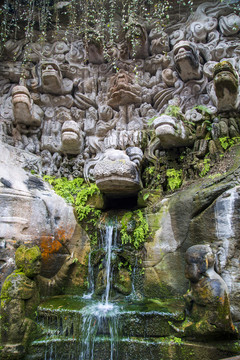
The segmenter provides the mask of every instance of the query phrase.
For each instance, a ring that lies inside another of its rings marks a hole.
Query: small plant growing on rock
[[[169,190],[173,191],[179,188],[181,188],[180,187],[182,183],[182,170],[170,169],[169,168],[166,172],[167,177],[167,181],[168,185],[167,185]]]
[[[145,217],[144,216],[142,211],[138,209],[138,210],[132,212],[128,212],[123,215],[121,222],[121,228],[120,232],[122,244],[132,244],[137,250],[145,242],[150,234],[148,224]],[[128,225],[131,221],[133,225],[133,230],[128,230]]]

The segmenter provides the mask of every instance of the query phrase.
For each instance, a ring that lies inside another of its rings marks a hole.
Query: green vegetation
[[[102,48],[105,59],[114,61],[113,57],[114,51],[111,54],[111,48],[119,38],[119,24],[116,19],[122,18],[121,26],[123,34],[129,45],[133,58],[136,54],[136,49],[141,40],[143,30],[138,19],[140,18],[144,20],[146,24],[153,24],[161,30],[166,25],[169,20],[169,13],[173,6],[169,0],[164,0],[160,1],[154,0],[119,0],[108,0],[96,1],[74,0],[67,1],[51,0],[31,0],[27,1],[15,0],[13,1],[5,0],[0,7],[0,20],[1,24],[0,31],[2,49],[10,38],[17,38],[18,33],[22,32],[26,44],[25,51],[27,57],[32,42],[36,40],[36,30],[37,32],[37,41],[43,42],[47,40],[48,32],[50,29],[56,38],[63,33],[62,39],[67,42],[77,36],[82,38],[87,50],[90,43],[93,43],[101,49]],[[179,6],[192,8],[192,1],[188,1],[178,0]]]
[[[167,169],[166,173],[167,177],[168,189],[172,191],[176,190],[176,189],[180,188],[180,187],[182,183],[182,170],[171,169]]]
[[[209,171],[211,166],[210,164],[211,162],[209,158],[207,157],[208,155],[204,158],[203,162],[203,166],[201,171],[199,175],[201,176],[199,177],[204,177]]]
[[[134,249],[139,249],[141,246],[147,239],[150,234],[148,224],[141,210],[136,210],[132,212],[126,212],[123,216],[121,220],[121,228],[120,232],[122,244],[131,244],[136,248]],[[133,230],[129,229],[128,225],[133,226]]]
[[[156,118],[158,117],[156,116],[151,117],[153,118],[148,119],[148,121],[147,122],[149,126],[151,126]]]
[[[145,168],[142,176],[144,183],[145,187],[149,189],[156,189],[161,188],[161,178],[162,176],[159,168],[157,163],[155,166],[149,166]],[[149,196],[150,195],[146,194],[144,196],[144,200],[146,200]]]
[[[84,182],[84,179],[78,178],[72,180],[68,180],[65,178],[57,178],[49,176],[44,176],[43,179],[48,182],[52,185],[55,192],[62,197],[69,203],[71,203],[75,207],[79,222],[85,222],[85,231],[93,230],[92,228],[96,226],[98,220],[101,214],[101,211],[94,208],[87,204],[89,198],[96,194],[100,194],[100,191],[96,185],[97,184],[88,184]],[[94,241],[96,240],[96,231],[93,232],[95,233],[91,233],[91,240]]]
[[[172,342],[176,344],[181,345],[183,341],[182,340],[181,338],[177,337],[173,337],[173,339],[171,339]]]
[[[181,108],[178,106],[173,105],[169,105],[164,112],[167,115],[177,118],[181,118],[182,113],[181,112]]]
[[[192,109],[200,110],[203,114],[207,114],[211,115],[212,113],[211,111],[207,106],[203,105],[199,105],[197,106],[196,106]]]
[[[232,137],[234,138],[226,137],[223,137],[219,138],[220,143],[223,149],[226,150],[230,148],[232,146],[240,142],[240,137]]]

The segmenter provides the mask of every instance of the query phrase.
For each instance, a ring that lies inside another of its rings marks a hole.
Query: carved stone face
[[[62,85],[62,77],[61,72],[58,65],[54,62],[52,61],[48,61],[50,62],[42,62],[41,64],[42,84],[44,91],[55,94],[55,93],[59,93],[59,89],[61,89]]]
[[[179,75],[184,82],[195,79],[200,79],[202,76],[198,53],[196,47],[191,43],[187,41],[180,41],[174,46],[173,51],[174,60],[176,68],[179,74]]]
[[[66,121],[64,122],[61,130],[62,146],[62,150],[66,152],[67,153],[72,154],[79,153],[81,145],[82,139],[81,139],[79,126],[75,121],[71,120],[70,121]]]
[[[121,150],[110,149],[105,152],[104,158],[95,165],[94,171],[94,175],[97,185],[101,191],[108,195],[118,197],[123,197],[127,195],[132,195],[137,193],[141,188],[138,170],[136,163],[130,159],[126,152]]]
[[[217,101],[217,106],[218,110],[223,111],[231,110],[236,108],[237,104],[238,90],[238,77],[231,63],[227,61],[223,61],[215,65],[214,70],[214,87],[218,102]]]
[[[214,257],[211,248],[207,245],[197,245],[191,247],[187,250],[185,260],[186,260],[185,273],[186,278],[190,280],[193,283],[197,283],[210,267],[212,267],[214,263]]]
[[[28,90],[25,86],[15,86],[12,91],[12,100],[14,117],[16,122],[21,124],[30,125],[32,122],[31,107],[31,103],[30,94]]]
[[[157,137],[160,139],[160,143],[162,148],[168,148],[186,146],[190,145],[193,141],[190,133],[188,129],[187,129],[182,121],[172,117],[168,115],[163,114],[155,119],[153,123]]]
[[[108,97],[109,97],[108,104],[113,107],[117,107],[121,105],[134,104],[141,102],[141,87],[137,84],[134,83],[134,76],[129,74],[121,69],[117,74],[113,76],[110,82]]]

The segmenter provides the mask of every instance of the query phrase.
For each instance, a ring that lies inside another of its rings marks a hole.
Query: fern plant
[[[51,185],[56,193],[62,197],[69,203],[70,203],[75,207],[79,222],[86,222],[85,229],[87,231],[95,227],[101,214],[101,211],[94,208],[87,204],[88,198],[96,194],[100,194],[100,191],[96,185],[97,184],[88,184],[84,182],[84,179],[80,178],[76,178],[72,180],[69,180],[64,177],[62,178],[57,178],[47,175],[42,178],[46,181]],[[96,240],[96,231],[94,230],[93,234],[89,234],[92,240]]]
[[[182,170],[171,169],[167,169],[166,173],[167,177],[167,185],[169,190],[173,191],[179,188],[181,188],[180,187],[182,183]]]
[[[132,212],[126,212],[122,218],[121,223],[121,228],[120,232],[122,244],[131,244],[133,245],[135,249],[139,249],[147,239],[150,235],[148,224],[145,217],[144,216],[143,212],[139,209]],[[131,222],[133,226],[133,231],[128,230],[128,224]]]

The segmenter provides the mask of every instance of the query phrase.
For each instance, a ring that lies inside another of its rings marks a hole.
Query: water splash
[[[111,349],[110,350],[110,356],[109,360],[113,360],[117,353],[117,349],[116,344],[118,340],[118,321],[119,307],[115,305],[107,303],[100,303],[88,306],[83,309],[82,316],[83,314],[82,333],[81,354],[79,360],[94,360],[94,352],[95,344],[98,335],[108,335],[110,338]]]

